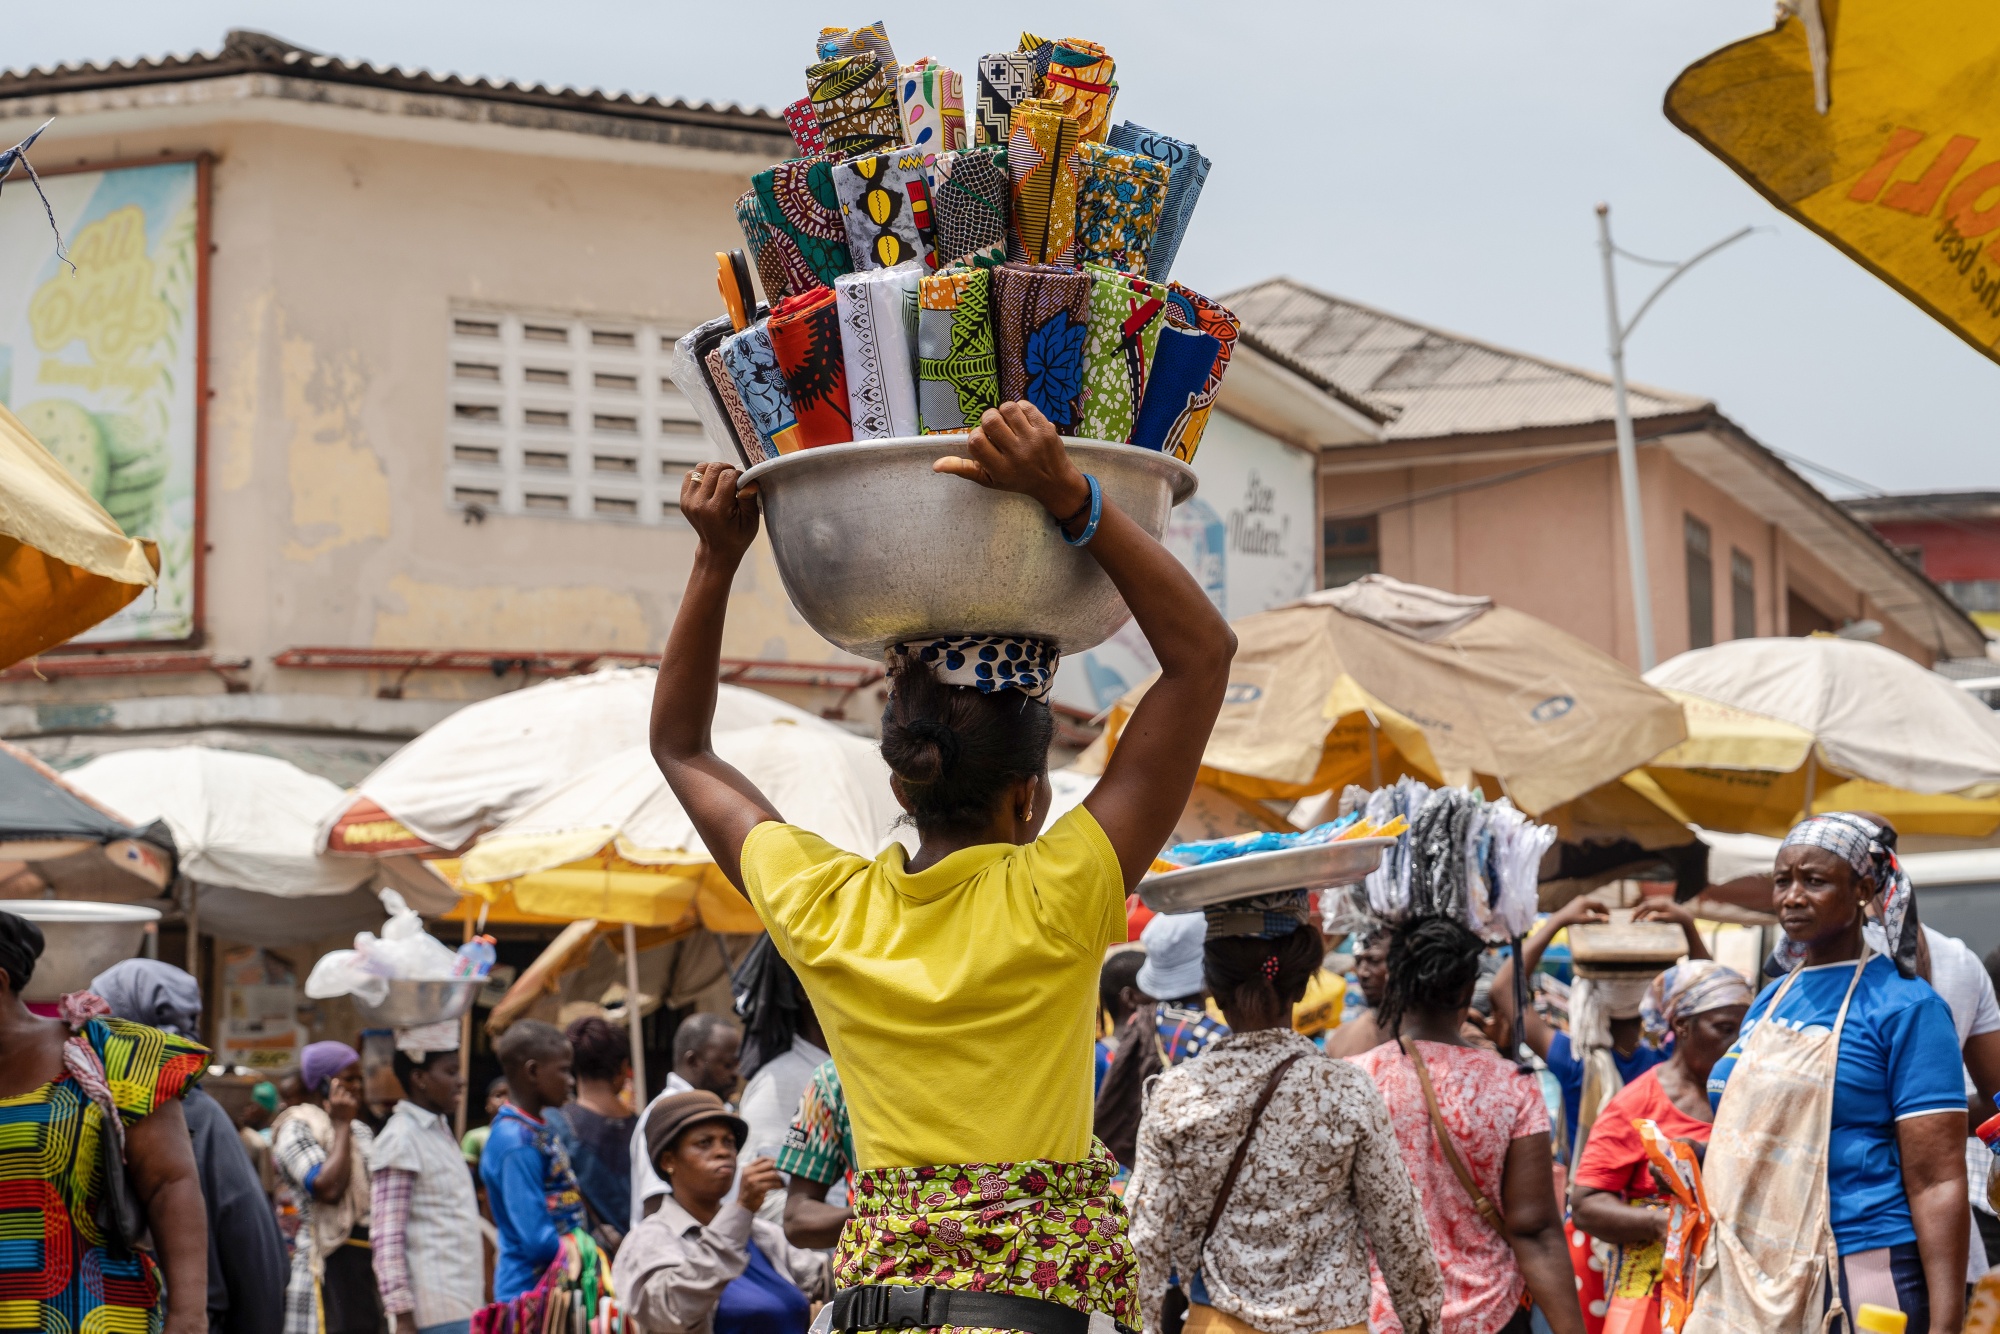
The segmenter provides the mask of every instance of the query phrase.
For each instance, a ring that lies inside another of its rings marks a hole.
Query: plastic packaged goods
[[[466,975],[459,970],[461,955],[430,935],[419,916],[395,890],[383,889],[379,895],[389,915],[380,935],[366,931],[356,934],[354,949],[332,951],[318,959],[305,985],[305,994],[312,999],[324,999],[351,994],[369,1005],[381,1005],[388,997],[390,980],[443,981]]]
[[[496,959],[496,942],[492,936],[479,935],[461,945],[457,952],[457,962],[454,966],[454,977],[486,977],[490,972]]]

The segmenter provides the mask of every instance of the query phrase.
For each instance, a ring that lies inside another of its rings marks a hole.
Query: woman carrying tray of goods
[[[1226,686],[1235,637],[1189,573],[1072,464],[1054,428],[1031,404],[1010,402],[985,412],[962,457],[940,458],[934,469],[1039,501],[1068,542],[1088,546],[1160,656],[1161,668],[1091,796],[1043,832],[1052,796],[1046,770],[1055,651],[1038,641],[958,638],[894,649],[881,738],[894,789],[921,837],[914,856],[894,842],[872,863],[787,823],[756,788],[712,752],[709,736],[730,578],[758,530],[757,502],[738,493],[736,468],[705,462],[684,479],[681,509],[700,538],[692,573],[662,660],[650,737],[663,773],[721,870],[745,892],[807,990],[843,1079],[858,1162],[850,1221],[835,1256],[831,1328],[844,1331],[931,1327],[1078,1334],[1139,1325],[1134,1262],[1122,1206],[1109,1188],[1118,1166],[1091,1136],[1095,983],[1106,946],[1125,937],[1124,903],[1181,815]],[[748,1228],[732,1204],[709,1226]]]

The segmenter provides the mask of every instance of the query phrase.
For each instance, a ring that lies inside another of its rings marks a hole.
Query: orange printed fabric
[[[847,442],[853,439],[845,362],[835,290],[824,287],[783,299],[771,312],[766,328],[781,374],[792,399],[801,448]]]
[[[1669,1209],[1669,1228],[1663,1244],[1659,1293],[1661,1330],[1679,1334],[1691,1309],[1692,1287],[1697,1265],[1712,1224],[1695,1150],[1687,1143],[1666,1137],[1651,1119],[1635,1119],[1634,1123],[1648,1157],[1666,1183],[1673,1199]]]
[[[1114,81],[1115,63],[1098,43],[1067,37],[1053,44],[1042,86],[1042,96],[1063,106],[1067,114],[1078,122],[1081,142],[1103,142],[1110,131],[1110,111],[1118,89]]]
[[[1009,259],[1033,264],[1074,264],[1079,185],[1078,125],[1057,101],[1035,99],[1022,102],[1014,109],[1007,159],[1012,185]]]

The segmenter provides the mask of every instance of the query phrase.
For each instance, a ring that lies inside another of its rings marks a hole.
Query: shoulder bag
[[[1407,1037],[1400,1037],[1400,1045],[1413,1062],[1435,1138],[1445,1159],[1481,1217],[1505,1240],[1511,1243],[1513,1238],[1500,1208],[1480,1190],[1458,1152],[1450,1133],[1443,1120],[1427,1066],[1414,1041]]]
[[[1248,1124],[1226,1172],[1198,1243],[1194,1258],[1197,1264],[1225,1209],[1245,1160],[1250,1142],[1273,1095],[1286,1073],[1305,1053],[1295,1053],[1282,1061],[1273,1069],[1253,1106]],[[1188,1289],[1178,1280],[1167,1289],[1163,1302],[1161,1323],[1163,1334],[1181,1334],[1189,1306]]]

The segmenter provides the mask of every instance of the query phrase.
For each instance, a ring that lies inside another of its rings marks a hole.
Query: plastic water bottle
[[[458,958],[453,970],[454,977],[466,977],[483,978],[489,974],[496,958],[494,937],[479,935],[461,945],[457,951]]]

